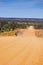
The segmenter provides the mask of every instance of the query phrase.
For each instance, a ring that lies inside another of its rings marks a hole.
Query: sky
[[[0,17],[9,17],[12,18],[10,17],[19,18],[43,18],[43,0],[0,0]]]

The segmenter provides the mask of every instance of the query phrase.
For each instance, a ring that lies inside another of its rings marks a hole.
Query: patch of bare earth
[[[9,37],[11,36],[7,37],[9,36],[4,37],[0,37],[0,65],[43,65],[43,38],[39,38],[35,36],[34,31],[35,30],[31,27],[23,30],[23,35],[19,36],[13,36]],[[33,30],[32,31],[32,29],[33,29]]]

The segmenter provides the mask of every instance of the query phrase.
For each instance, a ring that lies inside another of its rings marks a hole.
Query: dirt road
[[[43,39],[42,38],[38,38],[34,36],[32,36],[28,37],[30,36],[25,37],[20,36],[16,37],[0,37],[0,65],[43,65]]]

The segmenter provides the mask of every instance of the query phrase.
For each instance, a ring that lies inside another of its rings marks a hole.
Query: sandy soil
[[[24,35],[20,36],[15,37],[17,36],[13,36],[9,37],[11,36],[7,37],[9,36],[5,37],[0,37],[0,65],[43,65],[43,38],[38,38],[34,35],[33,35],[32,31],[33,32],[32,30],[30,34],[30,31],[28,36],[28,34],[27,32],[26,34],[27,30],[25,30],[25,34],[23,31]],[[32,34],[31,35],[31,33],[32,33]]]

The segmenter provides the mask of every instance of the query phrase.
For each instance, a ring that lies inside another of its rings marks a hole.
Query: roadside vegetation
[[[34,26],[35,29],[43,29],[43,22],[37,23],[39,22],[25,22],[21,21],[23,22],[18,22],[12,21],[12,22],[1,20],[0,21],[0,32],[11,31],[15,30],[17,28],[25,28],[30,26]]]
[[[18,31],[17,30],[22,28],[23,29],[24,29],[30,26],[35,26],[33,27],[37,30],[43,30],[43,22],[35,22],[31,21],[33,22],[29,22],[25,21],[27,22],[22,21],[18,22],[12,21],[0,20],[0,34],[4,36],[5,35],[9,36],[16,35],[14,34]],[[39,37],[43,37],[43,32],[42,31],[38,31],[34,34]]]

